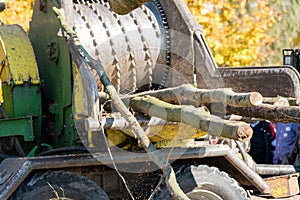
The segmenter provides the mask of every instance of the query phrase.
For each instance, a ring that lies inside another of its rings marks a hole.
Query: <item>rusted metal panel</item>
[[[267,178],[265,180],[270,187],[271,191],[271,195],[276,198],[280,198],[287,197],[295,195],[299,193],[299,189],[298,180],[299,175],[298,173],[294,173],[296,174],[284,175],[275,177]]]

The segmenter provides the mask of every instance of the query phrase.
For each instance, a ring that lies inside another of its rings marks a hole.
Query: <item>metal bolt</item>
[[[49,105],[49,109],[50,113],[55,114],[59,113],[58,112],[58,104],[57,103],[53,103]]]
[[[47,46],[47,49],[48,59],[56,62],[58,58],[58,47],[56,42],[55,41],[51,41]]]

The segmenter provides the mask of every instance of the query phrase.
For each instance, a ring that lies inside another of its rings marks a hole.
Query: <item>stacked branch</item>
[[[224,129],[228,125],[228,121],[219,121],[221,119],[203,112],[195,111],[199,108],[186,107],[172,104],[166,105],[166,102],[178,104],[187,104],[196,106],[203,105],[210,105],[207,107],[212,107],[213,112],[220,112],[221,116],[225,114],[232,114],[255,119],[262,119],[274,122],[289,122],[300,123],[300,107],[296,106],[281,106],[271,105],[283,97],[263,98],[260,93],[255,92],[247,93],[234,93],[230,88],[212,89],[199,89],[189,84],[185,84],[180,86],[156,91],[148,91],[127,96],[122,96],[122,101],[128,106],[130,105],[134,110],[154,116],[162,118],[168,121],[183,122],[198,128],[202,130],[207,131],[207,124],[213,124],[214,119],[223,125]],[[231,134],[223,130],[220,136],[241,140],[238,136],[232,137],[236,132],[231,129]],[[150,113],[158,107],[157,111],[162,111],[167,112],[167,118],[164,114],[154,113]],[[295,98],[287,98],[287,100],[291,105],[295,105]],[[211,135],[218,135],[219,131],[211,130],[207,132]],[[105,96],[100,92],[100,98],[103,102],[107,100]],[[157,98],[161,101],[151,99],[149,96]],[[197,113],[200,115],[196,116],[192,113]],[[185,113],[186,117],[181,117]],[[160,107],[161,105],[165,105],[165,107]],[[185,110],[189,110],[189,112],[184,112]]]
[[[243,93],[237,93],[233,91],[229,88],[209,89],[200,89],[195,87],[190,84],[184,84],[179,86],[160,90],[156,91],[149,91],[136,94],[128,97],[128,98],[132,98],[138,96],[142,96],[149,95],[157,98],[164,101],[169,102],[173,102],[181,104],[194,102],[199,105],[218,102],[223,102],[228,105],[236,107],[248,107],[260,105],[262,102],[263,98],[261,94],[257,92]]]
[[[252,135],[252,130],[250,126],[244,122],[240,122],[225,120],[218,117],[210,114],[206,107],[200,107],[196,108],[192,106],[182,105],[175,105],[165,102],[154,97],[148,96],[135,97],[130,100],[130,107],[134,108],[134,110],[152,116],[158,117],[163,119],[167,121],[177,122],[181,122],[190,125],[207,133],[211,135],[223,137],[237,140],[242,141],[249,140]]]
[[[199,89],[189,84],[184,84],[180,86],[156,91],[149,91],[121,97],[122,101],[128,106],[130,105],[136,110],[148,114],[166,119],[168,121],[173,121],[186,123],[195,127],[198,127],[202,130],[206,130],[206,125],[212,122],[215,116],[211,115],[209,120],[202,120],[204,114],[200,112],[202,117],[198,116],[196,117],[191,114],[193,109],[190,108],[190,112],[186,117],[174,119],[170,118],[171,117],[166,118],[162,115],[155,114],[150,114],[146,105],[162,105],[163,103],[157,101],[154,103],[149,104],[149,97],[144,96],[148,96],[154,97],[162,101],[177,104],[187,104],[196,106],[205,105],[212,108],[212,111],[216,114],[220,113],[221,116],[225,114],[232,114],[255,119],[263,119],[275,122],[289,122],[300,123],[300,106],[281,106],[271,105],[278,101],[278,100],[283,97],[263,98],[261,94],[256,92],[244,93],[237,93],[228,88],[214,89]],[[159,108],[166,110],[170,107],[168,116],[179,116],[178,113],[174,114],[174,110],[178,109],[178,105],[169,105],[164,108]],[[295,98],[286,98],[290,105],[295,105]],[[107,100],[105,96],[100,92],[100,98],[103,102]],[[222,133],[223,137],[236,138],[227,133]],[[198,120],[200,124],[192,120],[184,121],[184,119],[193,119]],[[216,135],[216,132],[210,130],[209,134]],[[224,124],[225,128],[227,123],[226,121],[218,121]],[[138,98],[139,100],[140,104],[136,103]],[[182,107],[181,109],[185,110],[186,108]],[[107,106],[109,109],[109,102]],[[261,103],[263,102],[269,102],[267,103]]]
[[[264,103],[256,106],[246,107],[238,107],[226,105],[223,103],[218,103],[211,105],[210,103],[205,105],[209,107],[213,107],[216,115],[222,115],[226,114],[235,116],[234,119],[237,121],[241,120],[242,121],[247,121],[268,120],[274,122],[290,123],[288,122],[296,123],[300,123],[300,106],[297,106],[295,98],[271,97],[264,97],[263,100]],[[238,119],[236,116],[239,116]]]
[[[272,104],[272,105],[282,98],[285,98],[288,102],[290,106],[297,106],[297,99],[295,98],[290,97],[288,98],[283,97],[279,96],[275,97],[263,97],[263,103],[268,104]]]
[[[279,106],[267,104],[263,104],[254,107],[250,107],[240,108],[228,106],[226,110],[228,114],[233,114],[247,117],[258,118],[268,120],[274,122],[280,122],[287,123],[289,122],[300,123],[300,107],[298,106]]]
[[[181,122],[192,126],[211,135],[223,137],[242,141],[249,140],[252,135],[252,130],[247,123],[224,120],[216,116],[210,114],[210,112],[204,107],[195,107],[191,105],[175,105],[167,102],[170,102],[180,104],[188,102],[194,102],[193,104],[197,106],[203,104],[214,102],[224,102],[230,105],[233,105],[237,107],[244,107],[248,106],[252,107],[261,104],[262,100],[262,96],[258,92],[246,93],[234,93],[230,88],[214,89],[209,90],[207,89],[199,89],[189,84],[184,84],[180,86],[156,91],[149,91],[121,97],[126,106],[130,106],[133,110],[152,116],[158,117],[170,122]],[[105,93],[99,93],[100,101],[102,102],[106,102],[106,109],[112,109]]]
[[[140,97],[148,95],[159,99],[169,103],[180,104],[185,104],[197,106],[205,104],[221,102],[230,106],[237,107],[249,107],[256,106],[262,104],[263,98],[261,94],[257,92],[243,93],[237,93],[233,91],[229,88],[211,89],[200,89],[195,87],[190,84],[184,84],[179,86],[160,90],[143,92],[132,95],[125,96],[121,97],[123,102],[128,105],[131,99],[135,97]],[[108,101],[106,93],[99,93],[100,102],[104,102]]]

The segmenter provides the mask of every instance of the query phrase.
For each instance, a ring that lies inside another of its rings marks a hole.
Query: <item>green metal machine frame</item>
[[[41,3],[36,3],[34,10],[38,10],[41,12],[34,12],[32,19],[33,23],[30,24],[30,28],[29,37],[32,43],[33,48],[34,48],[41,78],[44,81],[42,98],[43,100],[43,109],[46,116],[45,124],[45,128],[48,140],[43,142],[49,143],[55,147],[70,146],[74,146],[79,138],[76,131],[72,114],[72,89],[73,91],[72,65],[65,39],[57,35],[60,34],[60,25],[53,11],[51,10],[46,10],[54,7],[60,7],[59,2],[54,0],[48,0],[45,5]]]
[[[2,104],[5,115],[1,117],[0,121],[1,137],[18,136],[23,136],[24,141],[34,141],[39,144],[42,122],[42,116],[40,90],[41,85],[37,65],[32,47],[27,35],[21,27],[17,25],[0,26],[0,35],[2,44],[1,53],[2,63],[0,78],[2,82],[3,104]]]

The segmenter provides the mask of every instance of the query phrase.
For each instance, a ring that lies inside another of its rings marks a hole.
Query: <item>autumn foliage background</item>
[[[296,0],[285,1],[269,0],[186,0],[185,1],[198,22],[204,27],[203,33],[216,61],[219,66],[246,66],[269,65],[276,65],[281,64],[282,57],[281,53],[281,49],[286,48],[300,48],[300,22],[299,18],[300,2]],[[7,0],[7,9],[1,15],[2,21],[6,24],[16,23],[21,25],[25,30],[29,30],[29,22],[31,17],[34,0]]]
[[[29,28],[29,22],[31,18],[34,0],[6,0],[6,10],[0,15],[2,20],[5,24],[17,24],[21,25],[24,29],[28,30]]]

